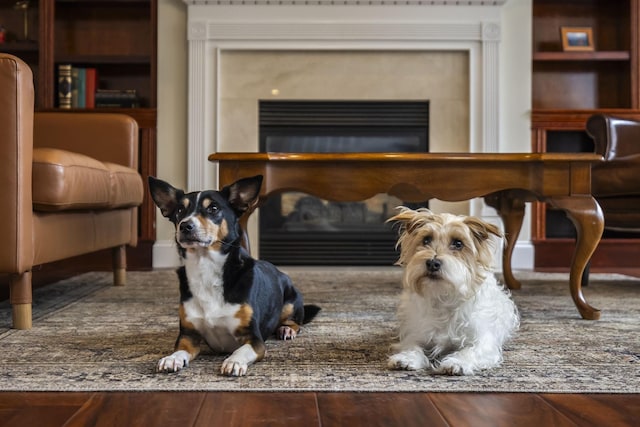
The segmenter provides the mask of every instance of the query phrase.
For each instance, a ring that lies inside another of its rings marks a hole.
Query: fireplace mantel
[[[261,0],[183,0],[187,5],[216,5],[253,6],[257,5],[268,6],[281,6],[285,5],[306,6],[320,5],[323,6],[363,6],[363,7],[380,5],[389,6],[457,6],[461,7],[476,6],[500,6],[507,2],[507,0],[363,0]]]
[[[446,1],[401,1],[259,0],[250,1],[222,0],[186,0],[188,7],[188,44],[189,48],[188,89],[188,189],[193,190],[217,185],[217,172],[206,159],[209,154],[219,151],[219,133],[220,59],[223,52],[242,50],[285,51],[318,51],[322,50],[345,51],[408,51],[463,51],[469,55],[469,100],[470,104],[469,152],[499,152],[499,47],[501,31],[500,7],[507,1],[468,0]],[[258,151],[257,140],[254,151]]]

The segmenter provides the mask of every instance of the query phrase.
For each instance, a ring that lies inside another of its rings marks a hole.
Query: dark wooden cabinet
[[[0,50],[18,56],[30,65],[34,73],[34,84],[36,91],[36,110],[41,111],[51,110],[80,112],[88,114],[107,111],[128,114],[138,122],[140,129],[140,162],[139,169],[146,183],[146,176],[156,174],[157,68],[157,0],[46,0],[14,1],[0,0],[0,21],[4,34],[4,42],[0,44]],[[135,89],[139,99],[139,108],[59,109],[57,92],[58,64],[71,64],[76,67],[92,67],[98,71],[98,89]],[[155,239],[155,207],[145,191],[145,199],[140,210],[139,239],[138,247],[129,251],[129,268],[150,268],[152,261],[152,246]],[[110,266],[110,258],[99,255],[84,264],[96,267]]]
[[[632,118],[640,118],[639,25],[640,21],[639,0],[533,0],[532,71],[532,151],[537,152],[576,152],[593,150],[593,143],[585,131],[586,120],[594,113],[601,112]],[[538,202],[533,209],[532,239],[535,250],[535,269],[563,268],[569,265],[575,239],[575,229],[569,220],[560,212]],[[640,251],[640,240],[637,235],[613,235],[606,232],[592,260],[592,268],[619,269],[635,267]],[[561,27],[587,27],[592,29],[594,51],[562,51]]]

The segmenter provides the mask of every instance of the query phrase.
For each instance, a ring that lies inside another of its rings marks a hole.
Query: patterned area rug
[[[284,268],[304,293],[306,302],[320,305],[323,309],[316,319],[305,327],[302,334],[292,342],[269,340],[266,359],[251,367],[246,378],[228,378],[217,374],[224,356],[205,352],[185,370],[177,374],[159,374],[154,372],[156,360],[171,352],[177,332],[177,282],[174,271],[129,272],[127,287],[111,287],[108,273],[88,273],[39,289],[34,296],[34,328],[29,331],[10,330],[10,306],[5,302],[0,305],[0,390],[43,391],[147,391],[178,390],[245,391],[396,391],[579,392],[640,393],[640,280],[620,275],[592,275],[591,284],[584,292],[589,302],[603,311],[600,321],[582,321],[569,295],[568,275],[521,272],[517,275],[523,282],[523,289],[512,293],[522,314],[522,326],[516,337],[507,346],[501,367],[469,377],[434,376],[424,372],[389,371],[384,365],[396,330],[395,311],[400,288],[400,268],[362,269]]]

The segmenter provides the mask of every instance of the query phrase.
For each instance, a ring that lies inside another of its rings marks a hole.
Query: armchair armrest
[[[34,147],[41,148],[55,148],[83,154],[103,162],[114,163],[138,169],[138,126],[136,121],[129,116],[121,114],[103,113],[41,112],[34,115]]]
[[[618,118],[602,114],[597,114],[592,116],[587,120],[586,129],[588,134],[593,138],[595,146],[595,152],[604,156],[605,161],[609,161],[636,154],[640,154],[640,121]]]
[[[4,190],[5,208],[0,210],[0,230],[4,243],[0,247],[0,272],[21,272],[31,267],[33,261],[32,206],[32,140],[34,101],[33,77],[30,68],[20,59],[11,55],[0,53],[0,127],[0,157],[3,163],[0,173],[0,184]]]

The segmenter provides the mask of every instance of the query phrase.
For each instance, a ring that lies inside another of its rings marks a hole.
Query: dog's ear
[[[486,222],[475,217],[470,216],[465,218],[463,222],[467,225],[472,232],[475,239],[480,242],[484,241],[489,239],[490,235],[494,235],[502,239],[504,236],[500,229],[496,225]]]
[[[220,192],[228,201],[237,214],[240,215],[255,205],[258,201],[261,186],[263,179],[263,175],[258,175],[252,177],[240,179],[234,183],[224,187]]]
[[[400,212],[386,221],[387,222],[394,222],[399,223],[399,233],[408,232],[406,233],[411,233],[416,229],[421,227],[432,220],[433,216],[432,212],[425,208],[421,208],[414,210],[404,206],[401,206],[397,208]]]
[[[179,199],[184,196],[184,192],[181,190],[176,188],[164,181],[149,175],[148,179],[149,187],[151,196],[155,204],[160,208],[161,212],[164,217],[170,217],[177,205]]]

